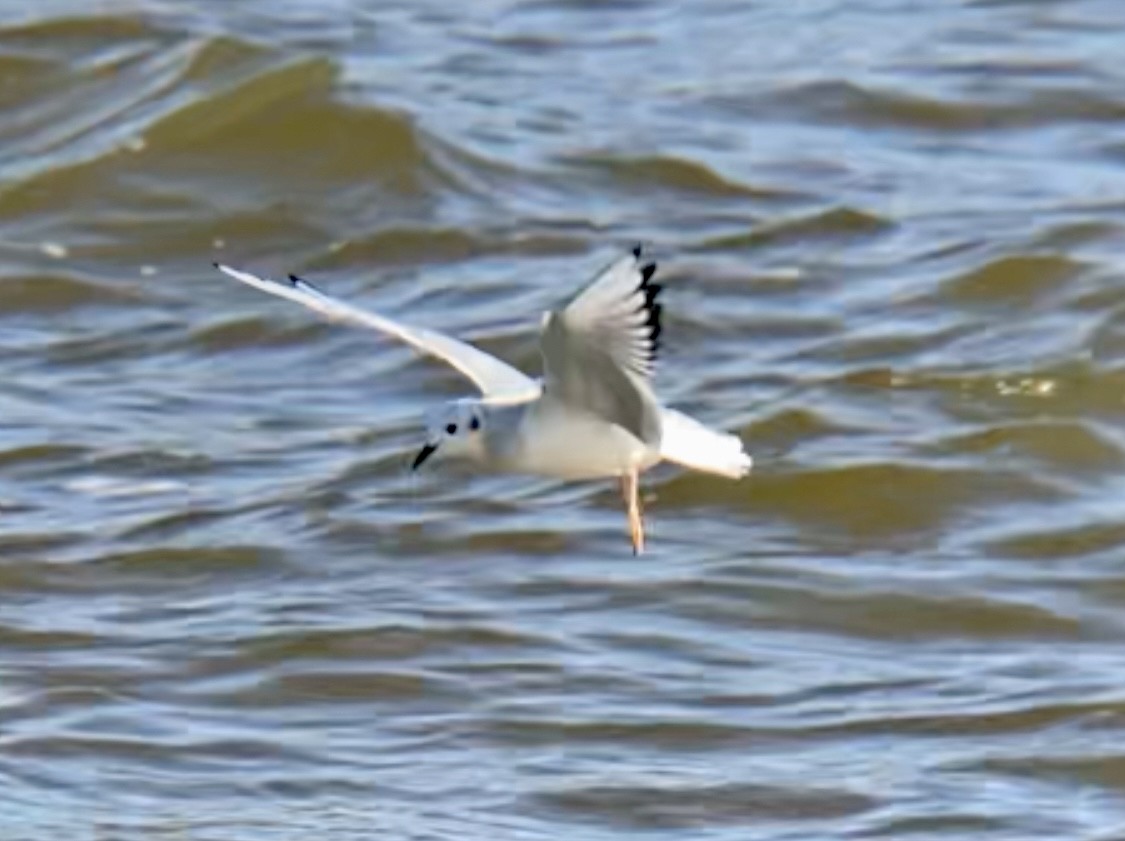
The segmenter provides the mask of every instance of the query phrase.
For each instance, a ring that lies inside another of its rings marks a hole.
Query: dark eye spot
[[[470,419],[470,429],[474,431],[478,430],[480,427],[480,421],[478,417],[475,416]]]
[[[457,426],[453,423],[449,423],[445,428],[446,433],[452,435],[457,432]]]

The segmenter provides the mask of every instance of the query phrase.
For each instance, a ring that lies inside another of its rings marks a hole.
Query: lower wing
[[[731,478],[741,478],[749,472],[752,466],[752,458],[744,451],[742,442],[737,436],[713,430],[681,412],[672,409],[664,408],[661,415],[662,426],[661,455],[663,459],[696,470],[725,476]]]

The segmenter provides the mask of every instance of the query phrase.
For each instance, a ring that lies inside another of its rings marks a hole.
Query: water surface
[[[1125,13],[1116,2],[801,2],[491,0],[457,11],[435,2],[55,2],[0,18],[0,738],[0,837],[15,839],[502,839],[1119,838],[1125,831],[1125,503],[1125,290],[1118,265],[1125,242]],[[427,408],[468,391],[457,375],[379,337],[320,323],[310,313],[227,282],[209,268],[215,258],[271,274],[299,271],[335,293],[393,316],[456,333],[535,371],[537,317],[634,241],[649,244],[666,282],[666,349],[657,384],[669,401],[741,436],[756,457],[755,475],[739,484],[662,467],[647,476],[651,551],[633,559],[613,485],[406,471]]]

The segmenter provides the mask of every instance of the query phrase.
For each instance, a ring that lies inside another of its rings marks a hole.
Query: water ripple
[[[1110,838],[1120,821],[1122,697],[1121,469],[1125,450],[1125,290],[1117,274],[1123,226],[1118,29],[1109,3],[817,4],[605,3],[508,0],[453,9],[429,3],[135,3],[97,9],[57,0],[0,25],[0,350],[0,836],[15,838],[616,838],[661,830],[719,838]],[[676,404],[741,436],[755,456],[755,474],[742,483],[660,467],[644,481],[651,551],[634,559],[613,485],[406,469],[429,406],[472,392],[456,374],[388,341],[228,284],[209,267],[216,258],[278,277],[292,270],[365,307],[463,336],[535,373],[537,320],[615,254],[642,241],[662,264],[667,346],[656,384]]]

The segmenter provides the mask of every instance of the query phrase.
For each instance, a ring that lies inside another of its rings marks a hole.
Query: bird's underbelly
[[[650,468],[660,460],[659,443],[648,445],[622,427],[607,422],[596,415],[575,411],[563,413],[556,411],[537,413],[534,421],[524,428],[534,430],[533,434],[520,434],[512,451],[511,467],[520,471],[568,479],[587,479],[617,476]]]

